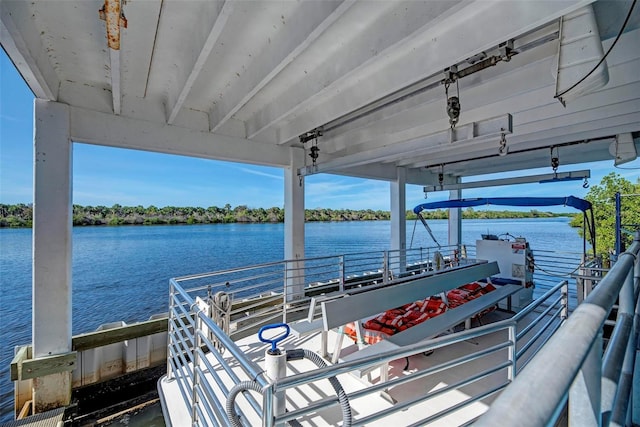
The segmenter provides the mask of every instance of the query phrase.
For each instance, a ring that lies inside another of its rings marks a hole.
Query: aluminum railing
[[[530,362],[517,378],[501,395],[476,425],[483,426],[507,425],[530,426],[553,425],[566,409],[570,426],[624,425],[640,423],[639,402],[635,401],[630,406],[630,392],[636,367],[637,347],[639,327],[640,302],[638,296],[640,285],[640,233],[636,233],[635,240],[627,252],[620,254],[616,263],[569,319]],[[603,354],[602,328],[617,299],[619,303],[617,321],[611,339]]]
[[[224,400],[232,386],[247,378],[254,380],[263,387],[268,387],[268,382],[261,367],[251,360],[206,314],[198,304],[182,287],[172,280],[170,292],[168,355],[167,378],[176,382],[183,401],[189,410],[192,426],[206,426],[231,425],[225,414]],[[248,396],[249,403],[255,410],[260,411],[263,404]],[[233,366],[239,366],[242,372],[234,371]]]
[[[429,415],[423,422],[432,421],[504,389],[523,368],[534,359],[539,351],[566,319],[569,312],[568,299],[569,281],[565,280],[552,286],[531,305],[510,319],[385,353],[292,376],[273,384],[263,376],[261,368],[255,363],[262,355],[255,352],[242,352],[227,334],[215,324],[198,303],[198,297],[221,289],[245,296],[259,290],[264,296],[264,288],[259,282],[280,283],[278,308],[287,311],[292,304],[281,297],[287,294],[285,279],[275,280],[276,275],[286,275],[286,262],[268,264],[171,280],[168,368],[169,377],[177,381],[184,404],[189,409],[194,425],[230,425],[223,410],[229,390],[233,385],[246,380],[256,381],[262,389],[262,398],[249,397],[249,407],[240,408],[242,420],[263,420],[262,425],[272,425],[313,412],[318,406],[327,407],[337,404],[337,399],[329,400],[278,416],[273,415],[269,404],[275,393],[303,384],[308,384],[357,369],[368,370],[385,362],[437,348],[444,348],[465,340],[482,337],[500,331],[507,331],[505,339],[487,349],[478,350],[457,358],[379,385],[356,391],[349,395],[349,399],[361,399],[388,388],[437,374],[442,371],[501,351],[507,353],[502,362],[473,373],[465,380],[447,386],[446,390],[430,392],[380,412],[367,415],[355,420],[357,426],[380,419],[453,389],[496,375],[502,378],[498,385],[494,385],[439,413]],[[423,263],[432,261],[433,249],[415,249],[402,254],[387,252],[382,256],[391,272],[400,260],[407,260],[404,274],[421,274]],[[373,256],[345,256],[304,260],[304,272],[317,272],[318,276],[335,271],[335,266],[327,260],[338,261],[337,266],[365,265],[364,259],[380,259],[380,254]],[[257,315],[240,319],[247,331],[264,322],[265,316]],[[264,301],[247,298],[246,302],[258,311]],[[198,282],[199,286],[185,291],[183,285]],[[304,287],[306,291],[320,285]],[[452,251],[449,255],[453,260],[456,254]],[[252,411],[253,415],[241,412]]]
[[[182,283],[191,297],[210,298],[218,292],[224,292],[234,301],[233,308],[228,315],[235,321],[235,329],[231,330],[231,334],[241,336],[251,331],[257,318],[263,323],[276,320],[289,321],[299,319],[307,308],[309,300],[315,295],[337,292],[343,292],[350,289],[390,283],[408,276],[426,274],[433,270],[437,263],[435,259],[441,259],[444,267],[451,265],[461,265],[476,262],[456,246],[438,248],[416,248],[404,250],[365,252],[292,261],[281,261],[188,276],[175,279],[175,283]]]

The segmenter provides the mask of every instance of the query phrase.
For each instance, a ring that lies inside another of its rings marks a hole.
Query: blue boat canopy
[[[569,206],[582,211],[584,216],[584,237],[587,238],[587,232],[594,253],[596,253],[596,247],[595,224],[592,205],[589,201],[572,196],[565,197],[505,197],[483,198],[472,198],[448,200],[436,202],[424,203],[416,206],[413,211],[425,226],[431,235],[435,240],[425,220],[420,213],[424,210],[446,208],[460,208],[487,205],[520,206]],[[586,253],[586,245],[584,249]]]
[[[483,198],[473,198],[449,200],[419,204],[412,211],[417,214],[424,210],[446,208],[471,207],[475,206],[488,205],[521,206],[569,206],[580,210],[584,212],[591,209],[592,205],[589,201],[572,196],[566,197],[505,197]]]

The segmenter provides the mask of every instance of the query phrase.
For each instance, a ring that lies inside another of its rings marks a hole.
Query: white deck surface
[[[426,424],[420,422],[425,419],[506,381],[506,368],[470,385],[460,387],[413,406],[366,425],[393,426],[425,425],[442,426],[454,426],[465,425],[486,411],[494,395],[463,407],[447,416]],[[507,360],[507,350],[503,349],[481,359],[405,384],[394,387],[388,392],[400,405],[406,401],[460,381],[490,366],[494,366]],[[506,330],[483,337],[482,341],[465,341],[437,351],[432,356],[415,355],[410,358],[410,371],[422,370],[473,351],[493,345],[506,339]],[[335,393],[326,379],[318,382],[300,387],[287,393],[287,410],[290,411],[308,406],[312,402],[334,397]],[[177,382],[163,379],[160,387],[172,426],[190,426],[190,414],[181,397]],[[377,392],[361,398],[350,400],[354,425],[360,425],[359,420],[368,415],[394,406]],[[342,424],[342,415],[339,406],[333,406],[298,419],[304,426],[335,426]],[[264,352],[267,346],[252,336],[237,342],[241,349],[261,366],[264,366]],[[290,337],[281,343],[281,348],[306,348],[317,352],[320,348],[320,333],[300,338]],[[366,388],[369,384],[366,377],[360,379],[348,373],[337,377],[348,394]],[[315,369],[313,362],[305,360],[289,362],[288,376]],[[402,359],[390,363],[389,379],[407,375],[402,371],[406,360]],[[250,425],[261,425],[261,420],[252,411],[247,410]],[[329,350],[337,336],[335,332],[329,332]],[[377,370],[372,373],[371,381],[375,384],[379,382],[379,374]],[[238,397],[237,402],[242,408],[249,407],[243,397]],[[506,317],[503,312],[489,314],[496,320]],[[247,378],[236,364],[234,370],[243,380]],[[227,398],[218,391],[223,407]],[[257,393],[252,393],[260,403],[261,399]]]

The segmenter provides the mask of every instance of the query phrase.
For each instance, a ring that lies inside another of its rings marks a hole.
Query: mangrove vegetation
[[[163,207],[149,206],[123,206],[116,204],[110,207],[73,205],[73,226],[120,225],[192,224],[233,223],[276,223],[284,221],[284,209],[279,207],[261,208],[251,208],[245,205],[233,207],[227,203],[224,207],[183,207],[167,206]],[[322,221],[370,221],[390,219],[390,211],[315,208],[305,210],[305,218],[307,222]],[[31,204],[0,204],[0,227],[32,227],[33,208]],[[567,215],[535,210],[525,211],[500,211],[478,210],[469,207],[463,211],[463,219],[500,219],[550,217]],[[449,211],[440,209],[422,213],[428,219],[446,219]],[[407,219],[415,219],[415,214],[411,211],[407,211]]]

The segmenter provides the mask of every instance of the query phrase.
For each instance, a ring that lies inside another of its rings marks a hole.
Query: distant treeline
[[[227,203],[224,207],[180,207],[168,206],[160,208],[153,206],[146,207],[140,206],[130,207],[117,204],[110,207],[73,205],[73,226],[100,225],[143,225],[168,224],[250,223],[275,223],[284,221],[284,209],[279,207],[263,208],[250,208],[245,205],[233,207]],[[305,210],[305,220],[309,222],[318,221],[355,221],[390,220],[390,212],[378,210],[361,210],[316,208]],[[33,211],[31,204],[0,204],[0,227],[31,227]],[[463,211],[463,218],[468,219],[529,218],[563,216],[567,215],[533,210],[527,212],[519,211],[476,211],[472,208],[468,208]],[[449,211],[440,209],[423,213],[426,219],[446,219]],[[412,219],[416,217],[412,211],[407,211],[407,219]]]

